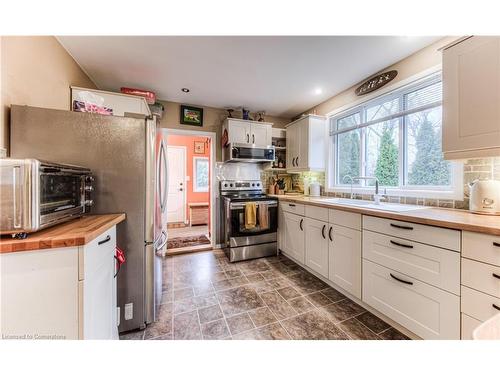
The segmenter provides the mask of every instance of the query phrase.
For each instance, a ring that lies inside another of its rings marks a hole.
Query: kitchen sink
[[[393,203],[389,203],[381,202],[380,204],[376,204],[372,201],[354,199],[340,198],[331,198],[321,199],[319,198],[310,200],[323,203],[329,203],[341,205],[361,207],[370,209],[374,209],[378,210],[396,212],[403,212],[416,210],[428,208],[423,206],[401,204]]]

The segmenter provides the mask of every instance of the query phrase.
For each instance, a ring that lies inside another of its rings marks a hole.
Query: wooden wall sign
[[[391,81],[397,76],[398,72],[395,70],[390,70],[392,71],[385,72],[373,77],[366,81],[355,90],[355,94],[358,96],[364,95],[374,91],[382,87]]]

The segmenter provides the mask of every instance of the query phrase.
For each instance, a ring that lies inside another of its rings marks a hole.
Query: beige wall
[[[394,84],[400,81],[404,80],[435,66],[441,64],[441,53],[438,49],[448,44],[458,37],[446,37],[431,45],[386,68],[379,72],[374,72],[373,76],[383,71],[394,70],[398,70],[398,75],[389,85]],[[304,112],[305,113],[311,113],[320,115],[324,115],[337,109],[364,98],[355,95],[355,89],[369,77],[367,77],[359,83]]]
[[[1,92],[0,147],[8,148],[8,139],[9,109],[11,104],[29,105],[57,109],[69,109],[70,99],[70,85],[74,85],[92,88],[97,88],[86,74],[80,68],[73,59],[54,37],[50,36],[18,37],[7,37],[3,36],[0,41],[1,69]]]
[[[165,108],[165,112],[160,124],[161,127],[168,128],[186,130],[193,130],[215,132],[217,136],[216,139],[216,160],[221,162],[221,151],[220,142],[222,123],[227,116],[227,112],[223,109],[207,107],[203,107],[203,127],[184,125],[180,124],[180,103],[164,101],[161,101]],[[265,121],[273,123],[273,127],[285,128],[283,127],[292,120],[290,119],[275,117],[265,115]],[[233,116],[236,117],[241,116],[241,112],[234,111]]]

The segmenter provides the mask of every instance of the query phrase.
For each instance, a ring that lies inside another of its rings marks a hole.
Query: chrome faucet
[[[350,179],[350,199],[353,199],[353,177],[349,175],[344,175],[344,176],[342,180],[343,185],[346,181],[346,179]]]
[[[379,205],[382,198],[384,198],[383,196],[379,194],[379,181],[377,177],[373,176],[374,177],[368,176],[358,176],[351,179],[354,180],[375,180],[375,189],[374,200],[374,204]],[[352,182],[351,184],[351,197],[352,195]]]

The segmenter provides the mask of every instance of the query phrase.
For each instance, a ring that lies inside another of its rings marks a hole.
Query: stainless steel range
[[[222,209],[224,241],[224,250],[230,262],[234,262],[243,260],[275,255],[277,251],[277,228],[278,202],[276,198],[269,197],[262,192],[262,184],[259,180],[243,181],[226,180],[220,182]]]

